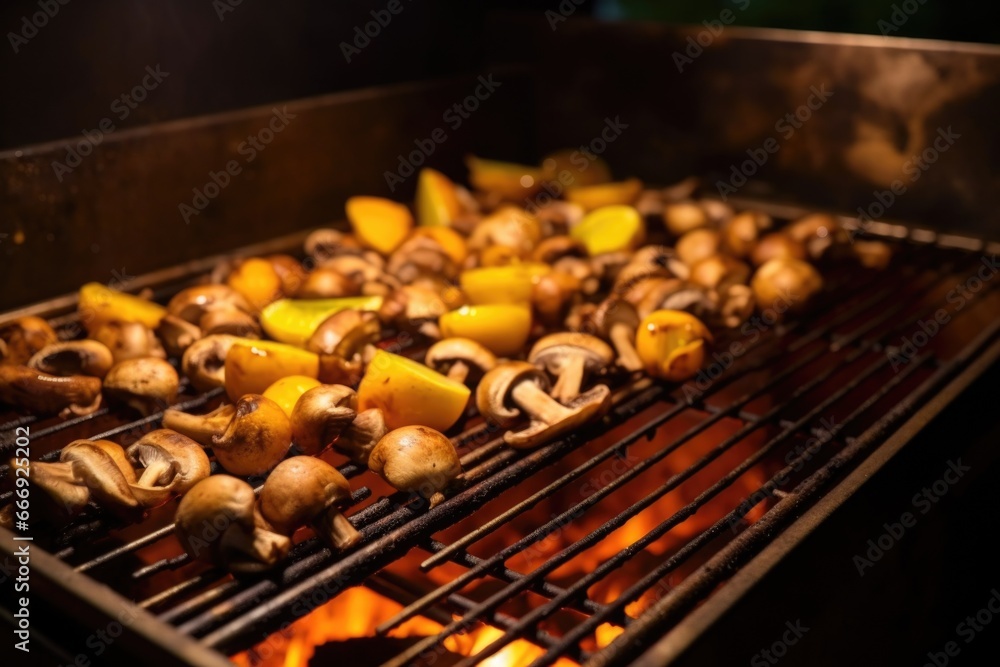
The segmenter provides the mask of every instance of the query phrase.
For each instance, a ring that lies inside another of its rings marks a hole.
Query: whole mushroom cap
[[[105,345],[111,352],[116,363],[132,359],[147,357],[166,358],[166,353],[153,331],[140,322],[129,322],[109,321],[99,324],[91,334],[91,338]]]
[[[235,411],[229,425],[223,433],[212,437],[213,451],[219,463],[229,472],[239,475],[260,474],[269,470],[279,463],[287,452],[291,442],[291,427],[288,416],[278,404],[259,394],[248,394],[241,397],[235,405]]]
[[[124,403],[136,409],[144,415],[148,415],[163,409],[176,402],[179,386],[179,378],[174,368],[166,360],[150,357],[122,361],[113,366],[104,378],[104,390],[110,398]]]
[[[418,492],[425,497],[430,497],[443,489],[463,471],[454,444],[440,432],[425,426],[415,425],[402,427],[389,432],[378,443],[369,456],[369,468],[398,490]]]
[[[283,461],[271,472],[261,491],[259,508],[262,515],[279,533],[290,535],[299,527],[305,525],[329,508],[343,509],[351,500],[350,484],[338,470],[323,460],[310,456],[295,456]]]
[[[354,420],[357,413],[357,394],[349,387],[334,384],[317,386],[304,392],[295,403],[290,418],[292,440],[297,444],[304,454],[314,455],[319,453],[336,440],[340,435]]]
[[[225,334],[214,334],[193,342],[184,353],[182,360],[182,369],[184,373],[190,380],[193,387],[200,391],[207,391],[217,387],[225,387],[225,359],[230,348],[241,339],[236,336]]]
[[[24,364],[35,354],[46,347],[59,341],[58,336],[46,320],[33,316],[23,316],[0,325],[0,362],[7,364]]]

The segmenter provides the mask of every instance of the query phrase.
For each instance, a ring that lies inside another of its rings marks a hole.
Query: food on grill
[[[772,309],[780,315],[787,311],[794,311],[803,309],[811,298],[822,289],[823,282],[819,273],[807,262],[790,258],[776,258],[759,267],[753,277],[751,284],[758,306],[762,309]]]
[[[358,196],[349,198],[345,207],[348,220],[352,226],[355,236],[362,245],[373,249],[383,255],[389,255],[407,238],[414,224],[413,217],[406,206],[390,200],[377,197]]]
[[[398,490],[418,493],[429,501],[432,508],[444,500],[444,491],[454,484],[462,471],[461,465],[454,444],[444,435],[433,428],[421,425],[412,425],[391,430],[381,438],[370,454],[368,461],[369,469]]]
[[[25,316],[13,320],[0,326],[0,364],[24,364],[34,355],[44,348],[58,342],[58,336],[49,324],[43,319],[32,316]]]
[[[633,250],[641,244],[645,236],[645,225],[642,217],[635,208],[625,205],[613,205],[599,208],[590,212],[575,226],[570,231],[570,236],[583,244],[591,256]]]
[[[226,284],[242,296],[249,305],[253,312],[258,312],[267,305],[283,296],[282,292],[283,286],[282,280],[272,263],[262,258],[251,257],[240,262],[226,279]]]
[[[224,405],[204,415],[192,415],[176,409],[165,410],[162,422],[164,427],[178,432],[213,450],[218,461],[229,472],[240,475],[260,474],[273,468],[286,454],[291,442],[291,425],[288,417],[278,404],[262,395],[250,394],[241,397],[234,405]]]
[[[291,540],[287,537],[255,525],[255,495],[252,487],[242,480],[226,475],[212,475],[200,481],[181,498],[175,517],[175,534],[186,552],[194,559],[222,567],[234,573],[259,573],[272,567],[286,556],[291,546]]]
[[[525,304],[499,304],[465,306],[442,315],[439,319],[441,336],[445,338],[460,337],[469,338],[481,344],[498,356],[513,356],[523,351],[531,331],[531,308]]]
[[[99,325],[110,321],[139,323],[150,329],[155,329],[167,311],[164,307],[147,299],[122,292],[97,283],[87,283],[79,289],[78,304],[81,324],[90,331],[94,331]]]
[[[419,173],[414,205],[418,224],[425,226],[450,226],[462,213],[462,207],[457,193],[455,184],[443,174],[433,169],[425,168]]]
[[[478,190],[496,194],[506,200],[521,201],[537,192],[543,182],[544,175],[543,170],[537,167],[470,156],[465,161],[469,171],[469,182]]]
[[[617,354],[617,364],[629,372],[640,370],[642,365],[634,346],[635,333],[640,321],[637,309],[629,302],[620,296],[612,295],[604,300],[593,313],[589,320],[598,335],[611,342]]]
[[[217,334],[202,338],[190,344],[183,354],[181,367],[184,373],[196,390],[204,392],[225,385],[225,360],[232,345],[241,340],[249,340],[226,334]]]
[[[307,390],[299,398],[295,404],[290,417],[292,440],[304,454],[311,455],[318,454],[332,444],[353,421],[357,414],[358,397],[354,390],[346,386],[335,384],[321,385]]]
[[[518,361],[507,361],[499,364],[485,375],[477,388],[476,401],[479,412],[492,422],[506,428],[513,427],[524,418],[528,419],[529,425],[520,431],[508,430],[504,433],[505,443],[517,448],[531,448],[570,432],[604,413],[610,405],[610,389],[605,385],[599,384],[563,405],[550,395],[550,381],[543,371],[530,363]]]
[[[717,230],[705,228],[698,228],[685,233],[677,242],[675,248],[677,257],[690,268],[695,266],[699,261],[715,256],[720,252],[721,244],[721,235]]]
[[[497,362],[496,356],[484,346],[472,339],[459,337],[454,337],[441,340],[433,344],[427,351],[424,361],[427,366],[440,373],[444,374],[453,381],[474,386],[484,374],[495,366]]]
[[[852,247],[855,255],[862,266],[872,269],[883,270],[889,265],[892,257],[892,249],[887,243],[880,241],[871,241],[855,240]]]
[[[262,395],[278,404],[290,419],[296,403],[305,392],[322,385],[317,379],[299,375],[291,375],[278,380],[265,390]]]
[[[636,349],[647,373],[653,377],[675,382],[681,382],[694,376],[701,368],[704,360],[706,344],[712,340],[709,330],[699,319],[685,312],[672,310],[658,310],[645,317],[636,332]]]
[[[295,456],[282,461],[269,475],[262,488],[258,502],[260,514],[272,531],[289,537],[301,526],[310,525],[319,537],[336,551],[345,550],[356,544],[361,536],[342,513],[351,502],[351,491],[348,481],[334,467],[322,460],[311,456]]]
[[[464,412],[471,392],[464,384],[454,381],[418,362],[380,349],[371,360],[358,388],[358,410],[377,408],[382,410],[388,429],[394,429],[411,425],[421,425],[443,431],[455,424]]]
[[[478,268],[463,271],[459,278],[461,290],[472,304],[493,304],[497,303],[518,304],[529,303],[532,299],[534,287],[538,280],[551,272],[552,268],[547,264],[536,262],[521,262],[503,266]]]
[[[569,403],[579,396],[583,385],[589,377],[602,373],[612,365],[615,359],[614,350],[597,337],[582,333],[565,332],[547,335],[536,342],[528,356],[528,361],[556,378],[555,383],[550,393],[553,398],[563,403]]]
[[[170,357],[182,357],[188,348],[203,336],[202,329],[198,326],[171,314],[167,314],[161,320],[155,332],[156,336],[161,340],[165,351]]]
[[[662,216],[667,230],[675,236],[679,237],[692,230],[708,226],[709,218],[703,207],[697,203],[689,201],[672,203],[664,205]]]
[[[90,329],[90,338],[100,342],[109,348],[116,363],[127,360],[148,357],[166,358],[166,352],[154,332],[143,323],[137,322],[105,321]]]
[[[306,344],[306,348],[320,356],[320,375],[327,382],[357,385],[363,373],[365,359],[374,355],[375,345],[382,337],[381,325],[377,313],[348,309],[331,315],[318,326]]]
[[[62,376],[83,375],[104,378],[114,364],[112,353],[106,345],[93,340],[85,339],[55,343],[45,347],[34,355],[27,363],[28,367],[53,375]]]
[[[131,492],[143,507],[150,508],[161,505],[174,496],[182,495],[210,474],[210,461],[201,446],[192,439],[169,429],[157,429],[145,435],[129,447],[125,452],[131,465],[138,471],[138,479],[129,485]]]
[[[578,204],[588,212],[605,206],[622,205],[632,205],[639,196],[643,188],[642,181],[633,178],[625,181],[605,183],[567,188],[565,195],[568,202]]]
[[[116,364],[108,371],[103,381],[104,392],[110,401],[125,404],[146,416],[162,410],[176,402],[179,388],[179,378],[173,366],[163,359],[151,357],[124,360]]]
[[[235,401],[241,396],[253,393],[261,393],[276,381],[289,375],[303,375],[309,377],[318,377],[320,368],[318,355],[298,347],[272,341],[248,341],[238,340],[233,342],[225,357],[224,366],[226,392],[230,399]]]
[[[754,211],[745,211],[735,215],[721,227],[721,239],[724,248],[727,252],[740,259],[746,259],[750,257],[762,234],[773,226],[773,222],[769,215]]]
[[[21,407],[33,413],[50,414],[58,413],[62,416],[91,414],[101,405],[101,378],[77,375],[65,377],[53,375],[24,366],[16,365],[0,365],[0,402]]]
[[[802,260],[806,259],[806,249],[802,242],[797,240],[785,231],[768,233],[758,241],[751,253],[751,259],[754,264],[759,267],[771,260],[778,258],[782,259],[787,258]]]
[[[336,313],[349,309],[368,311],[377,311],[381,308],[383,300],[381,295],[324,299],[282,299],[269,304],[260,314],[261,325],[268,336],[280,342],[298,346],[305,346],[320,324]]]
[[[833,216],[827,214],[815,213],[806,216],[790,223],[785,230],[788,235],[803,245],[809,257],[815,260],[822,258],[828,250],[846,241],[846,234],[841,226]]]
[[[382,410],[375,408],[369,408],[358,413],[350,425],[346,427],[340,435],[333,443],[333,449],[347,456],[357,464],[367,466],[370,453],[381,439],[388,431]]]

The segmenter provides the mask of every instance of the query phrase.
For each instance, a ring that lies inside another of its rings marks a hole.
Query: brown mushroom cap
[[[109,399],[121,402],[137,410],[144,415],[149,415],[162,410],[176,402],[179,386],[179,378],[172,365],[161,359],[148,357],[123,361],[113,366],[104,378],[103,388]]]
[[[233,417],[223,434],[212,436],[212,449],[219,463],[228,471],[238,475],[251,475],[265,473],[279,463],[287,452],[291,442],[291,428],[289,419],[283,409],[276,402],[257,394],[246,394],[236,402]]]
[[[101,380],[95,377],[81,376],[59,377],[23,366],[7,365],[0,365],[0,402],[19,407],[37,413],[52,414],[57,413],[83,415],[91,413],[99,408],[101,400]]]
[[[182,356],[189,346],[201,338],[203,334],[199,326],[182,319],[173,315],[167,314],[161,320],[156,330],[156,334],[162,343],[167,353],[171,356]]]
[[[334,298],[346,297],[358,294],[360,285],[349,277],[342,274],[330,266],[320,266],[309,272],[301,283],[295,296],[299,298],[311,299]]]
[[[213,308],[205,313],[199,321],[198,325],[203,335],[226,334],[249,338],[259,338],[261,334],[261,327],[255,316],[238,308]]]
[[[0,351],[0,363],[17,365],[24,364],[35,354],[42,349],[59,341],[57,334],[45,320],[34,316],[25,316],[3,323],[0,327]]]
[[[588,375],[601,372],[608,368],[615,360],[615,351],[600,339],[589,334],[574,332],[562,332],[545,336],[535,343],[528,356],[528,361],[558,378],[552,392],[555,399],[566,402],[573,399],[579,394],[580,388]]]
[[[422,425],[412,425],[390,431],[378,443],[369,456],[369,469],[398,490],[418,493],[431,500],[432,506],[443,500],[442,492],[463,472],[454,444],[439,431]]]
[[[318,386],[308,390],[301,395],[293,408],[290,419],[291,425],[291,438],[305,455],[317,455],[332,444],[353,421],[357,413],[357,396],[354,390],[346,386],[334,384]]]
[[[33,487],[41,489],[49,501],[47,508],[61,519],[74,516],[83,510],[90,502],[90,491],[82,479],[76,475],[71,464],[63,462],[48,463],[15,458],[10,460],[11,475],[16,475],[17,469],[25,469]]]
[[[673,235],[680,236],[693,229],[708,226],[709,218],[704,208],[693,201],[683,201],[665,205],[663,211],[663,217],[666,227]]]
[[[241,339],[239,337],[225,334],[215,334],[201,339],[191,344],[185,352],[182,359],[182,369],[194,388],[202,392],[225,386],[225,359],[231,346]]]
[[[261,492],[258,507],[263,518],[279,533],[290,536],[301,526],[312,523],[321,537],[338,551],[353,546],[361,536],[340,512],[351,503],[351,491],[349,483],[337,469],[320,459],[309,456],[294,456],[280,463],[268,477]]]
[[[699,262],[691,268],[690,282],[718,293],[723,293],[732,285],[747,283],[750,277],[750,267],[741,261],[726,255],[715,255]]]
[[[309,351],[324,355],[334,355],[346,360],[353,359],[355,355],[360,353],[366,345],[377,343],[381,335],[381,330],[378,317],[375,313],[353,309],[346,309],[332,315],[322,322],[309,339],[306,346]]]
[[[143,507],[150,508],[163,504],[173,495],[182,495],[202,479],[210,475],[210,461],[199,443],[177,432],[167,429],[159,429],[146,434],[125,451],[131,465],[143,470],[137,481],[129,486],[133,494]]]
[[[92,499],[116,515],[127,520],[135,520],[142,512],[142,507],[131,492],[130,487],[136,480],[134,472],[126,457],[123,449],[115,443],[104,440],[93,441],[87,440],[76,440],[65,446],[60,453],[60,461],[72,466],[73,474],[89,488]]]
[[[785,232],[773,232],[762,237],[751,252],[751,260],[756,266],[760,266],[774,258],[790,258],[798,260],[805,260],[806,252],[803,242],[797,240]]]
[[[702,260],[716,255],[719,251],[721,244],[720,234],[716,230],[701,228],[686,232],[677,242],[675,247],[678,258],[688,266],[692,267]]]
[[[306,270],[299,261],[290,255],[286,254],[273,254],[264,257],[271,264],[282,283],[282,293],[289,295],[296,294],[306,275]]]
[[[245,298],[235,290],[227,285],[221,284],[208,284],[190,287],[180,291],[169,302],[167,308],[169,314],[194,324],[198,325],[204,315],[211,310],[221,309],[225,310],[234,308],[246,312],[252,312],[252,308]]]
[[[748,258],[753,251],[763,231],[772,227],[773,223],[771,217],[761,212],[751,211],[744,211],[731,219],[722,229],[721,233],[723,245],[731,254],[738,258]]]
[[[138,322],[129,322],[109,321],[102,323],[93,330],[90,337],[106,346],[111,352],[116,363],[127,360],[148,357],[165,358],[166,354],[160,342],[152,331],[144,325]]]
[[[536,261],[551,264],[564,257],[588,258],[588,253],[582,242],[567,236],[561,236],[552,236],[544,239],[533,249],[532,258]]]
[[[786,310],[794,311],[803,309],[809,300],[822,289],[823,281],[819,273],[808,263],[790,258],[776,258],[766,263],[757,270],[751,282],[751,287],[758,305],[761,309],[770,308],[782,312]]]
[[[433,238],[428,236],[417,235],[411,237],[405,241],[392,253],[386,265],[386,272],[405,284],[412,283],[422,276],[441,276],[447,279],[452,279],[457,276],[458,267],[441,244]]]
[[[54,375],[62,376],[81,375],[103,378],[114,364],[112,353],[105,345],[96,340],[81,340],[62,342],[47,346],[35,354],[28,362],[29,367]]]
[[[452,337],[434,343],[428,350],[425,357],[425,364],[440,373],[445,374],[458,381],[474,383],[486,372],[495,366],[497,362],[496,356],[492,352],[476,341],[467,338],[457,337]]]
[[[226,475],[212,475],[200,481],[181,498],[175,517],[175,532],[182,546],[192,558],[217,565],[238,573],[253,573],[268,569],[286,556],[291,546],[290,538],[256,527],[254,519],[255,497],[253,488],[242,480]]]
[[[639,316],[644,318],[654,311],[663,309],[685,311],[701,319],[707,319],[716,309],[716,305],[707,289],[701,286],[674,279],[658,281],[649,287],[639,303],[637,309]]]
[[[388,431],[382,411],[378,408],[370,408],[357,414],[353,421],[334,442],[333,446],[335,450],[351,458],[351,460],[361,465],[367,466],[370,453],[378,442]]]

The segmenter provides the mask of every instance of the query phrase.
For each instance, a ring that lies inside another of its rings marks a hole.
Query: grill
[[[881,273],[840,268],[828,274],[826,291],[805,316],[730,333],[713,344],[716,353],[701,376],[681,387],[625,378],[614,384],[614,407],[603,421],[528,453],[503,447],[500,431],[471,413],[451,435],[459,450],[468,485],[431,510],[416,496],[390,492],[358,465],[338,465],[355,488],[349,518],[362,535],[361,545],[336,558],[313,537],[297,543],[288,559],[268,576],[240,578],[191,562],[172,536],[173,501],[136,526],[125,526],[93,507],[67,525],[32,527],[32,640],[63,665],[101,654],[138,656],[149,665],[224,665],[235,653],[248,663],[293,643],[295,625],[362,587],[392,603],[392,611],[372,624],[385,635],[418,618],[434,623],[433,630],[377,640],[336,639],[337,659],[375,664],[475,664],[517,644],[524,662],[542,666],[568,660],[592,665],[657,664],[676,658],[738,602],[742,591],[802,538],[801,527],[815,527],[817,508],[848,496],[877,452],[897,449],[959,392],[988,369],[1000,353],[997,281],[969,282],[999,247],[978,237],[905,225],[875,223],[865,231],[893,243],[893,270]],[[94,414],[62,421],[0,414],[0,438],[6,447],[21,429],[30,429],[32,458],[55,460],[61,445],[75,438],[113,439],[126,445],[157,426],[162,412],[138,420],[104,407]],[[211,256],[123,281],[126,289],[152,288],[158,301],[201,279],[220,257]],[[42,313],[67,338],[76,334],[72,299],[62,297],[10,313]],[[739,201],[786,221],[807,211],[775,196]],[[235,255],[297,250],[304,236],[297,233],[239,249]],[[217,406],[222,391],[199,394],[182,385],[181,408],[199,413]],[[462,656],[455,651],[459,639],[487,625],[495,630]],[[410,339],[407,348],[392,336],[380,344],[417,358],[427,341]],[[9,567],[20,543],[0,529],[0,548]],[[950,322],[940,335],[929,335],[927,325],[944,308]],[[0,614],[12,622],[13,597],[5,586]],[[225,133],[239,134],[243,120],[230,115]],[[233,245],[232,225],[219,243]],[[948,297],[961,289],[961,309]],[[206,254],[225,248],[197,245]]]

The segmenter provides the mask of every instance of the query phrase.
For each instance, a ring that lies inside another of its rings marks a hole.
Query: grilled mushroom
[[[552,236],[541,241],[533,250],[532,257],[535,261],[552,265],[558,260],[564,257],[588,258],[586,247],[581,242],[568,236]]]
[[[347,456],[360,465],[367,466],[370,454],[379,441],[388,431],[383,413],[380,408],[370,408],[359,412],[353,421],[334,442],[333,446],[335,450]]]
[[[868,241],[856,240],[852,247],[853,252],[862,266],[872,269],[884,270],[890,263],[892,256],[892,248],[887,243],[880,241]]]
[[[416,425],[399,428],[389,432],[379,441],[369,456],[369,469],[398,490],[418,493],[430,501],[430,508],[445,500],[444,491],[458,479],[462,471],[458,455],[452,442],[440,432],[429,427]]]
[[[702,228],[688,231],[677,241],[676,250],[677,257],[689,267],[692,267],[699,262],[717,254],[721,245],[721,240],[719,232],[709,229]]]
[[[544,373],[532,364],[518,361],[509,361],[498,365],[485,375],[477,389],[476,398],[478,410],[487,418],[504,427],[511,427],[523,416],[529,417],[530,423],[524,430],[504,432],[504,440],[513,447],[520,448],[532,448],[565,434],[602,415],[610,405],[610,391],[606,385],[598,385],[564,405],[557,401],[548,394],[549,382]]]
[[[51,463],[14,458],[10,460],[11,475],[17,475],[18,470],[23,469],[31,481],[31,486],[44,492],[44,496],[39,497],[41,514],[50,515],[59,520],[78,515],[90,502],[90,490],[83,481],[75,474],[71,465],[64,462],[55,462]]]
[[[106,321],[100,324],[91,333],[91,338],[105,345],[111,352],[116,363],[128,360],[146,357],[153,357],[162,359],[166,357],[165,351],[153,332],[142,323],[134,322]]]
[[[90,414],[99,408],[101,400],[101,380],[95,377],[81,376],[59,377],[24,366],[0,365],[0,402],[23,408],[32,412],[48,414],[60,413],[61,416]]]
[[[663,218],[668,231],[675,235],[680,236],[694,229],[707,226],[709,222],[708,215],[703,207],[694,202],[688,201],[666,204],[663,209]]]
[[[750,267],[741,261],[726,255],[715,255],[699,262],[691,269],[690,282],[710,290],[716,294],[725,293],[731,285],[747,284],[750,276]]]
[[[466,338],[454,337],[439,341],[431,346],[426,353],[425,360],[426,365],[455,381],[472,385],[476,383],[483,374],[494,367],[497,360],[493,353],[476,341]]]
[[[759,307],[763,309],[771,308],[780,314],[786,311],[795,311],[803,309],[808,301],[822,289],[823,281],[819,273],[808,263],[793,258],[776,258],[766,263],[757,270],[751,282],[751,287]]]
[[[179,378],[172,365],[161,359],[148,357],[123,361],[113,366],[104,378],[103,388],[109,399],[126,404],[147,416],[164,409],[176,402],[179,386]]]
[[[759,267],[774,258],[790,258],[802,261],[806,256],[806,251],[803,243],[783,232],[773,232],[761,238],[754,248],[751,254],[752,262]]]
[[[357,413],[357,395],[351,387],[335,384],[318,386],[304,392],[295,405],[290,416],[291,428],[291,437],[305,455],[315,455],[330,446],[353,421]]]
[[[310,456],[296,456],[285,460],[272,471],[262,488],[258,505],[261,516],[279,533],[290,536],[301,526],[310,524],[320,538],[337,551],[348,549],[360,540],[360,534],[342,513],[351,502],[350,484],[338,470],[324,461]]]
[[[638,303],[637,310],[640,318],[644,318],[656,310],[675,310],[687,312],[700,319],[710,318],[716,311],[717,305],[713,300],[709,290],[701,286],[675,279],[666,279],[657,281],[651,285]]]
[[[47,346],[35,354],[28,362],[29,367],[53,375],[63,376],[82,375],[102,378],[108,373],[114,362],[111,351],[102,343],[92,340],[79,340],[57,343]]]
[[[527,361],[557,377],[551,393],[556,400],[565,403],[573,401],[580,393],[581,387],[589,375],[601,372],[614,361],[614,352],[610,347],[597,337],[583,333],[563,332],[546,336],[536,342],[529,354]]]
[[[210,284],[190,287],[180,291],[169,302],[167,308],[169,314],[198,326],[206,313],[215,310],[221,310],[226,311],[235,309],[248,313],[252,310],[248,301],[234,289],[225,284]]]
[[[333,268],[326,266],[321,266],[309,272],[301,283],[298,290],[295,294],[298,298],[310,299],[333,298],[352,296],[359,293],[360,285],[347,276],[343,275]]]
[[[391,254],[386,266],[386,271],[404,284],[411,284],[422,276],[439,276],[448,279],[456,278],[458,271],[458,267],[439,242],[428,236],[412,236],[404,242]]]
[[[200,339],[191,344],[185,352],[182,358],[182,369],[194,388],[203,392],[218,387],[225,387],[225,359],[232,345],[242,339],[238,337],[224,334],[217,334]]]
[[[362,375],[366,351],[377,343],[381,336],[381,329],[378,315],[372,312],[347,309],[330,316],[318,327],[307,342],[307,349],[320,355],[320,378],[328,383],[354,385],[358,383]]]
[[[226,334],[249,338],[259,338],[261,334],[261,327],[257,319],[249,313],[237,308],[214,308],[206,312],[199,321],[199,327],[203,335]]]
[[[242,480],[226,475],[212,475],[200,481],[184,495],[178,506],[175,518],[175,532],[182,546],[192,558],[220,566],[235,573],[257,573],[270,568],[286,556],[291,546],[291,540],[287,537],[255,526],[255,495],[252,487]]]
[[[807,255],[817,261],[836,245],[847,240],[843,228],[834,216],[821,213],[815,213],[806,216],[790,224],[785,230],[787,235],[802,244]],[[804,257],[796,257],[796,259],[804,259]]]
[[[0,363],[16,365],[24,364],[41,349],[58,342],[58,335],[45,320],[34,316],[24,316],[0,325]]]
[[[210,474],[210,461],[199,443],[179,433],[166,429],[158,429],[146,434],[125,451],[130,463],[141,472],[137,480],[130,485],[131,492],[144,508],[153,508],[166,502],[173,496],[183,494]]]
[[[637,310],[634,306],[623,298],[612,296],[603,301],[593,315],[592,322],[600,336],[610,341],[618,354],[617,363],[628,372],[640,370],[643,366],[634,348],[635,332],[640,320]]]
[[[122,448],[118,444],[105,440],[76,440],[63,448],[60,455],[60,461],[70,465],[76,478],[82,481],[89,489],[91,498],[104,508],[123,519],[132,521],[136,519],[142,514],[142,506],[131,492],[130,486],[136,482],[135,473]]]
[[[199,326],[173,315],[168,314],[162,318],[156,330],[156,334],[162,343],[169,356],[182,356],[191,345],[202,337],[202,332]]]
[[[734,256],[741,259],[748,258],[755,248],[762,232],[770,228],[773,224],[772,219],[766,214],[753,211],[745,211],[733,217],[722,229],[721,236],[724,248]]]
[[[235,405],[229,404],[224,404],[203,415],[195,415],[175,409],[169,409],[165,411],[162,420],[163,427],[180,433],[206,447],[212,447],[212,438],[225,432],[236,413]]]

